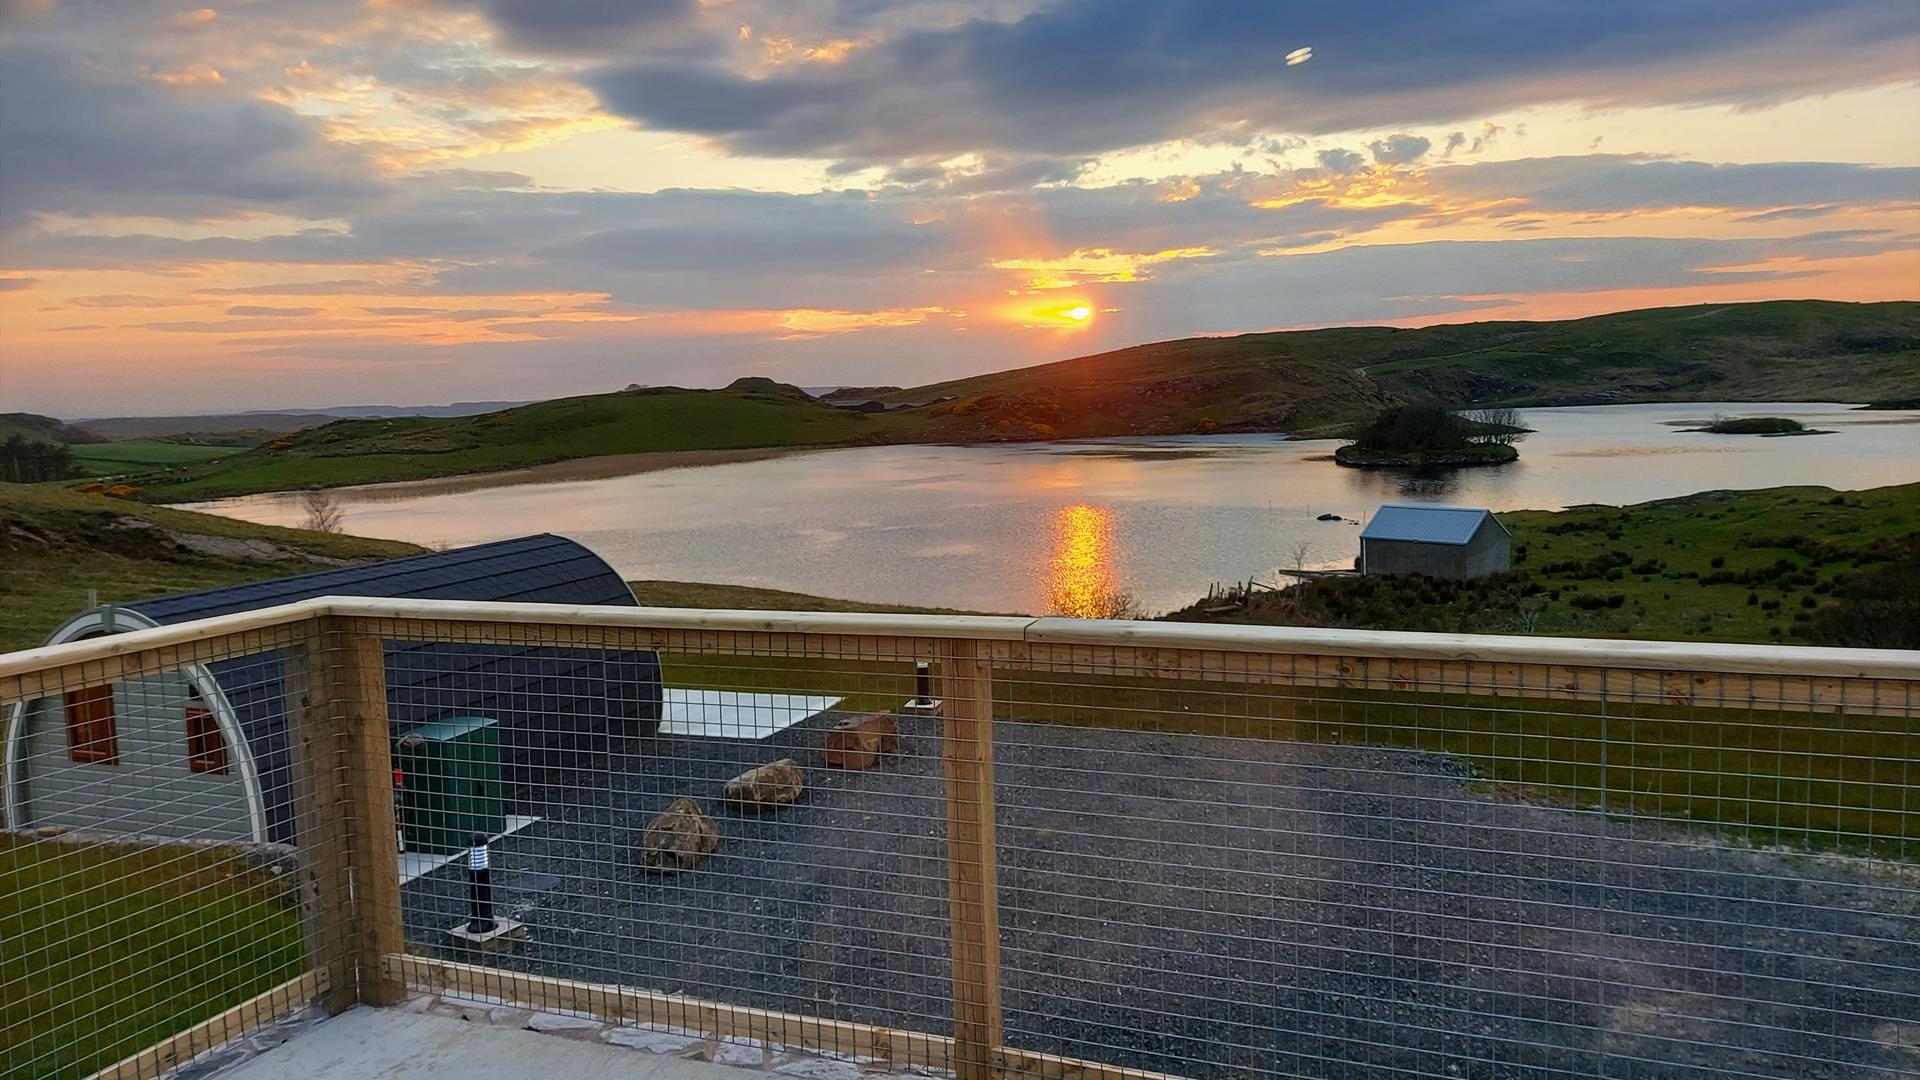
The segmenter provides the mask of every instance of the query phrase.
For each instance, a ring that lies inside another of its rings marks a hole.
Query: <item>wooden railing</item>
[[[782,613],[330,598],[0,656],[0,705],[10,710],[8,785],[25,767],[15,746],[25,704],[59,697],[64,691],[271,654],[283,661],[307,972],[217,1017],[219,1034],[230,1037],[314,995],[335,1012],[357,1002],[387,1006],[413,990],[477,993],[600,1017],[953,1068],[962,1080],[1008,1075],[1143,1077],[1145,1068],[1010,1048],[1003,1015],[994,720],[1022,722],[1044,688],[1071,684],[1086,696],[1118,688],[1141,695],[1192,695],[1211,685],[1234,695],[1293,693],[1292,738],[1313,740],[1318,705],[1364,715],[1341,739],[1446,749],[1477,732],[1428,718],[1408,736],[1396,708],[1481,717],[1601,718],[1597,737],[1628,756],[1647,743],[1644,732],[1616,743],[1619,725],[1722,711],[1762,724],[1768,715],[1895,719],[1878,745],[1912,756],[1920,745],[1920,652],[1500,637],[1028,618]],[[864,674],[928,660],[940,677],[952,1034],[743,1006],[415,954],[409,949],[397,877],[386,642],[648,651],[676,656],[817,661]],[[1881,793],[1865,797],[1865,841],[1892,841],[1898,858],[1920,850],[1920,813],[1908,773],[1900,773],[1893,804]],[[124,1060],[107,1073],[140,1076],[207,1043],[206,1024]],[[1632,783],[1616,793],[1603,749],[1596,797],[1601,810],[1667,806]],[[1079,705],[1075,724],[1140,717],[1137,704],[1102,718]],[[1807,826],[1825,839],[1861,840],[1849,824]],[[1013,677],[1028,680],[1016,695],[996,703],[996,686]],[[1166,730],[1196,731],[1203,715]]]

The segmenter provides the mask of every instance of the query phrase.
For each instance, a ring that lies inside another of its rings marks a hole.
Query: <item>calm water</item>
[[[1360,521],[1382,502],[1443,502],[1502,510],[1636,502],[1711,489],[1803,485],[1856,489],[1920,481],[1920,412],[1860,412],[1843,405],[1706,403],[1526,410],[1527,436],[1519,463],[1426,477],[1344,469],[1323,458],[1338,444],[1263,436],[1182,437],[967,447],[885,447],[809,452],[776,459],[572,482],[513,485],[450,494],[371,488],[341,491],[346,532],[454,547],[542,530],[565,534],[595,549],[628,578],[723,582],[866,600],[995,611],[1095,613],[1123,592],[1151,613],[1178,607],[1203,595],[1210,582],[1264,577],[1283,567],[1349,565],[1357,550],[1358,525],[1314,520],[1322,512]],[[1674,426],[1717,414],[1790,416],[1835,434],[1773,439],[1689,433]],[[264,494],[194,507],[262,523],[300,525],[306,516],[296,496]]]

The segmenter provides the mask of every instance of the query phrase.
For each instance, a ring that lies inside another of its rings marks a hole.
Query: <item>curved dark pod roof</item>
[[[598,555],[573,540],[551,534],[539,534],[470,547],[115,605],[118,609],[136,612],[157,624],[171,624],[331,595],[636,606],[631,591],[618,574]]]
[[[454,641],[386,642],[385,649],[389,717],[397,734],[447,715],[470,714],[497,717],[501,726],[503,766],[509,783],[525,783],[568,761],[564,752],[591,746],[593,736],[659,721],[663,711],[659,658],[650,652],[608,647],[536,647]],[[637,606],[628,586],[602,558],[574,541],[549,533],[456,549],[112,606],[158,625],[172,624],[330,595],[376,597]],[[284,707],[284,657],[276,649],[206,664],[250,749],[265,801],[269,838],[279,843],[292,841],[291,773]]]

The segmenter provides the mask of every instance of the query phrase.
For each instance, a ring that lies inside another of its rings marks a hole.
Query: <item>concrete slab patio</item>
[[[414,1080],[521,1080],[534,1074],[571,1080],[738,1080],[741,1072],[733,1067],[599,1042],[581,1041],[511,1026],[472,1022],[430,1012],[357,1007],[338,1016],[308,1025],[282,1044],[220,1073],[220,1080],[312,1080],[319,1077],[393,1077]]]

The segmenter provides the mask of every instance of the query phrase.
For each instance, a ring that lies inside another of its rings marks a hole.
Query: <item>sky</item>
[[[531,399],[649,385],[715,386],[752,374],[813,386],[921,383],[1170,338],[1316,326],[1575,317],[1633,307],[1799,297],[1862,301],[1920,298],[1920,3],[1904,0],[1613,0],[1607,4],[1448,0],[1294,4],[1228,0],[253,0],[208,8],[130,0],[0,0],[0,407],[72,418],[346,404]]]

